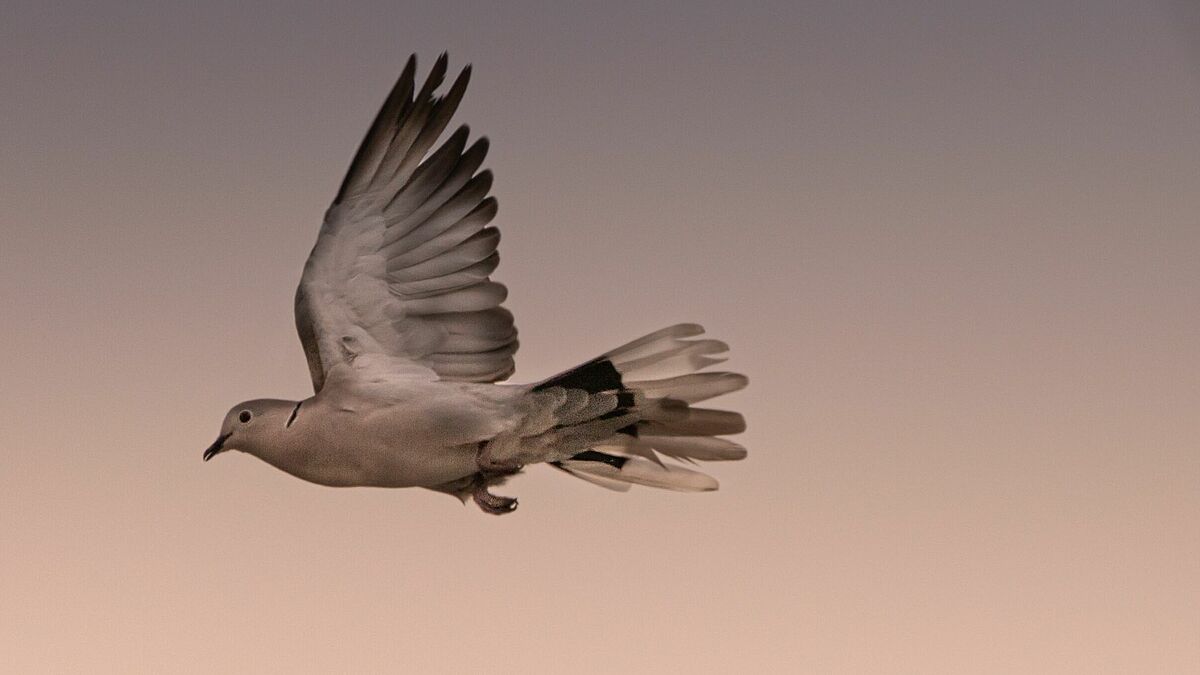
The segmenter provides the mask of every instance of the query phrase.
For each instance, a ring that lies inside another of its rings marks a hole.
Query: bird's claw
[[[480,482],[473,488],[472,495],[474,501],[484,512],[495,515],[499,515],[509,513],[515,511],[518,505],[518,500],[514,498],[495,495],[489,492],[485,482]]]

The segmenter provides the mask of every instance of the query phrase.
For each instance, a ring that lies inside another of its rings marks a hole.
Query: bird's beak
[[[203,461],[207,461],[217,454],[225,450],[224,444],[232,434],[224,434],[219,436],[215,442],[204,451],[203,456]]]

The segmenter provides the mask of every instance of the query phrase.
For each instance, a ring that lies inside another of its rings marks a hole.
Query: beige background
[[[1200,672],[1200,13],[1191,5],[1124,2],[691,3],[647,8],[641,3],[385,3],[8,3],[0,11],[0,672],[144,672],[525,671],[558,672]],[[498,520],[426,491],[331,490],[304,484],[243,455],[200,463],[227,407],[251,396],[304,396],[309,384],[290,315],[291,294],[322,214],[361,135],[408,52],[420,52],[424,69],[441,49],[477,70],[459,119],[491,137],[504,240],[501,270],[522,335],[517,381],[532,381],[669,322],[697,320],[735,347],[730,365],[751,376],[751,388],[726,402],[748,414],[750,459],[713,468],[724,489],[702,497],[637,490],[621,497],[542,469],[514,481],[522,510]]]

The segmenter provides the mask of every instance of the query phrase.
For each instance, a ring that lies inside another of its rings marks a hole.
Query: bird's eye
[[[240,422],[244,424],[249,422],[252,418],[252,414],[249,410],[244,410],[239,413],[238,418]]]

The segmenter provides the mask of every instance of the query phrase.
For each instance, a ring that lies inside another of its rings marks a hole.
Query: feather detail
[[[413,265],[390,272],[387,279],[394,284],[424,280],[448,275],[465,269],[488,258],[496,251],[500,240],[500,231],[495,228],[486,228],[477,232],[453,248],[441,254]]]
[[[646,380],[625,382],[628,388],[639,391],[648,397],[657,398],[668,397],[691,404],[710,399],[720,395],[739,390],[747,386],[748,380],[744,375],[730,372],[710,372],[706,373],[695,373],[658,380]]]
[[[617,492],[628,492],[632,487],[633,483],[590,473],[584,470],[577,470],[557,464],[555,466],[565,472],[573,476],[603,488]]]
[[[713,477],[701,472],[674,465],[659,464],[640,457],[627,457],[619,466],[601,461],[589,461],[573,459],[560,462],[563,468],[575,474],[582,473],[594,477],[664,489],[689,492],[715,491],[720,485]]]
[[[499,230],[488,226],[497,213],[496,199],[488,196],[493,180],[491,171],[480,170],[490,145],[483,137],[470,144],[470,128],[462,124],[434,149],[461,102],[470,79],[471,66],[462,69],[443,96],[437,93],[447,79],[448,57],[442,53],[419,88],[415,79],[416,59],[410,58],[360,145],[311,254],[296,297],[297,324],[317,391],[322,387],[328,370],[357,354],[378,353],[409,360],[448,380],[495,381],[512,373],[517,340],[510,313],[493,313],[508,295],[504,285],[489,280],[498,265]],[[450,329],[440,317],[452,314]]]
[[[627,410],[637,421],[593,445],[592,450],[563,459],[559,468],[584,479],[601,478],[608,481],[626,482],[687,491],[716,490],[716,481],[702,473],[665,463],[658,454],[686,462],[739,460],[746,456],[745,447],[718,436],[745,431],[745,419],[736,412],[691,407],[691,404],[744,388],[748,381],[744,375],[728,372],[698,373],[694,371],[718,361],[710,356],[728,351],[726,343],[707,339],[691,339],[703,334],[703,328],[695,324],[678,324],[641,337],[579,366],[534,385],[533,393],[566,389],[615,398],[616,411]],[[562,424],[576,424],[583,414],[563,417]]]

